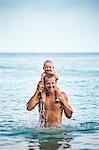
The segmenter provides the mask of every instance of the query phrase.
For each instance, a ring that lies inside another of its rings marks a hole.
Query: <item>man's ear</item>
[[[44,67],[43,68],[44,70]]]

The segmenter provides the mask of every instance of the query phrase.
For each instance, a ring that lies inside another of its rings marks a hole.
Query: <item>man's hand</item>
[[[44,82],[43,81],[39,81],[37,88],[38,91],[41,92],[44,90]]]

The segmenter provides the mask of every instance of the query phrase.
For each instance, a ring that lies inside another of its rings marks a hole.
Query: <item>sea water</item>
[[[87,53],[77,53],[51,54],[53,53],[45,54],[25,54],[21,53],[17,54],[13,53],[1,53],[0,56],[0,150],[59,150],[63,149],[78,150],[99,150],[99,53]],[[31,111],[31,112],[26,110],[26,104],[30,98],[31,98],[35,91],[43,69],[42,70],[43,62],[47,59],[51,59],[53,62],[57,73],[59,77],[58,84],[61,90],[66,92],[69,98],[69,102],[72,107],[74,112],[72,119],[67,119],[63,114],[63,124],[61,128],[49,128],[43,129],[38,126],[38,120],[39,116],[38,111],[38,107]]]

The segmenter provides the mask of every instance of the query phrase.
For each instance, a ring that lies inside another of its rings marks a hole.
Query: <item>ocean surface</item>
[[[65,149],[72,150],[99,150],[99,53],[87,53],[89,54],[84,53],[58,54],[59,53],[53,54],[41,54],[5,53],[0,53],[0,150],[61,150]],[[38,82],[43,69],[42,70],[43,62],[47,59],[51,59],[53,62],[57,73],[59,77],[58,84],[61,90],[66,92],[69,98],[69,102],[72,107],[74,111],[72,119],[67,119],[63,114],[63,126],[60,128],[53,128],[43,129],[38,126],[38,106],[30,112],[26,110],[26,104],[32,96],[35,91]]]

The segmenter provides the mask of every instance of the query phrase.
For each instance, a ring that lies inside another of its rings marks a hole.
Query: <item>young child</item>
[[[44,76],[47,74],[54,74],[56,78],[57,81],[58,79],[58,77],[56,73],[54,68],[53,63],[51,60],[46,60],[43,65],[44,72],[41,74],[41,80],[43,81],[44,80]]]

